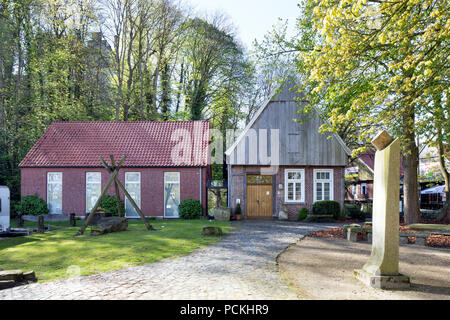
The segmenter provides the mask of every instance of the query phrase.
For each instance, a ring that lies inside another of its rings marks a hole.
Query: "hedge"
[[[200,201],[192,199],[186,199],[181,202],[178,208],[180,217],[184,219],[196,219],[200,217],[203,213],[203,208],[200,202]]]
[[[313,216],[314,215],[333,215],[334,219],[339,219],[341,210],[339,202],[330,200],[325,200],[327,201],[319,201],[314,203],[312,209]]]

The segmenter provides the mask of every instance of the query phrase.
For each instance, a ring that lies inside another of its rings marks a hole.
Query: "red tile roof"
[[[175,122],[53,122],[19,165],[21,167],[102,167],[98,157],[102,157],[109,163],[109,156],[113,154],[117,162],[126,154],[126,160],[123,164],[124,167],[202,167],[208,165],[209,121],[179,121]]]

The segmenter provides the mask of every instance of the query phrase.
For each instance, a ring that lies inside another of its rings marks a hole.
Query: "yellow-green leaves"
[[[410,124],[416,132],[425,132],[429,130],[422,118],[435,116],[427,113],[429,96],[442,91],[449,86],[450,34],[450,13],[448,0],[414,0],[377,2],[361,0],[305,0],[311,11],[310,19],[314,22],[313,27],[322,37],[316,41],[315,50],[302,55],[304,63],[308,70],[308,76],[305,87],[313,83],[310,102],[323,105],[330,118],[330,131],[347,122],[357,127],[365,128],[357,135],[362,141],[371,129],[383,127],[401,133],[405,111],[411,117],[411,110],[417,114],[419,120]]]

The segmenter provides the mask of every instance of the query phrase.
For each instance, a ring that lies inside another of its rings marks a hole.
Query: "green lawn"
[[[206,220],[165,220],[150,222],[159,231],[147,231],[145,227],[141,221],[129,221],[128,231],[94,237],[89,235],[90,231],[89,226],[83,236],[74,237],[79,227],[68,227],[68,222],[59,222],[51,223],[51,231],[46,233],[0,240],[0,267],[5,270],[12,269],[20,269],[26,271],[35,270],[36,274],[40,281],[46,281],[68,277],[66,271],[69,266],[74,265],[79,266],[83,275],[114,270],[140,264],[156,262],[166,258],[171,258],[188,254],[201,247],[217,242],[221,238],[213,237],[205,237],[201,235],[203,225],[221,226],[224,233],[228,233],[230,228],[230,222],[210,222]],[[36,227],[36,223],[26,222],[24,227]],[[77,226],[83,222],[77,221]]]

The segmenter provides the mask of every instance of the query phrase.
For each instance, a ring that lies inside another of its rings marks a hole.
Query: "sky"
[[[237,29],[238,37],[248,49],[251,49],[254,39],[262,40],[266,32],[272,29],[272,25],[277,24],[278,18],[289,19],[290,25],[295,24],[295,19],[299,14],[300,10],[297,5],[300,1],[296,0],[189,0],[192,6],[200,13],[205,12],[211,14],[218,12],[223,12],[229,17]]]

